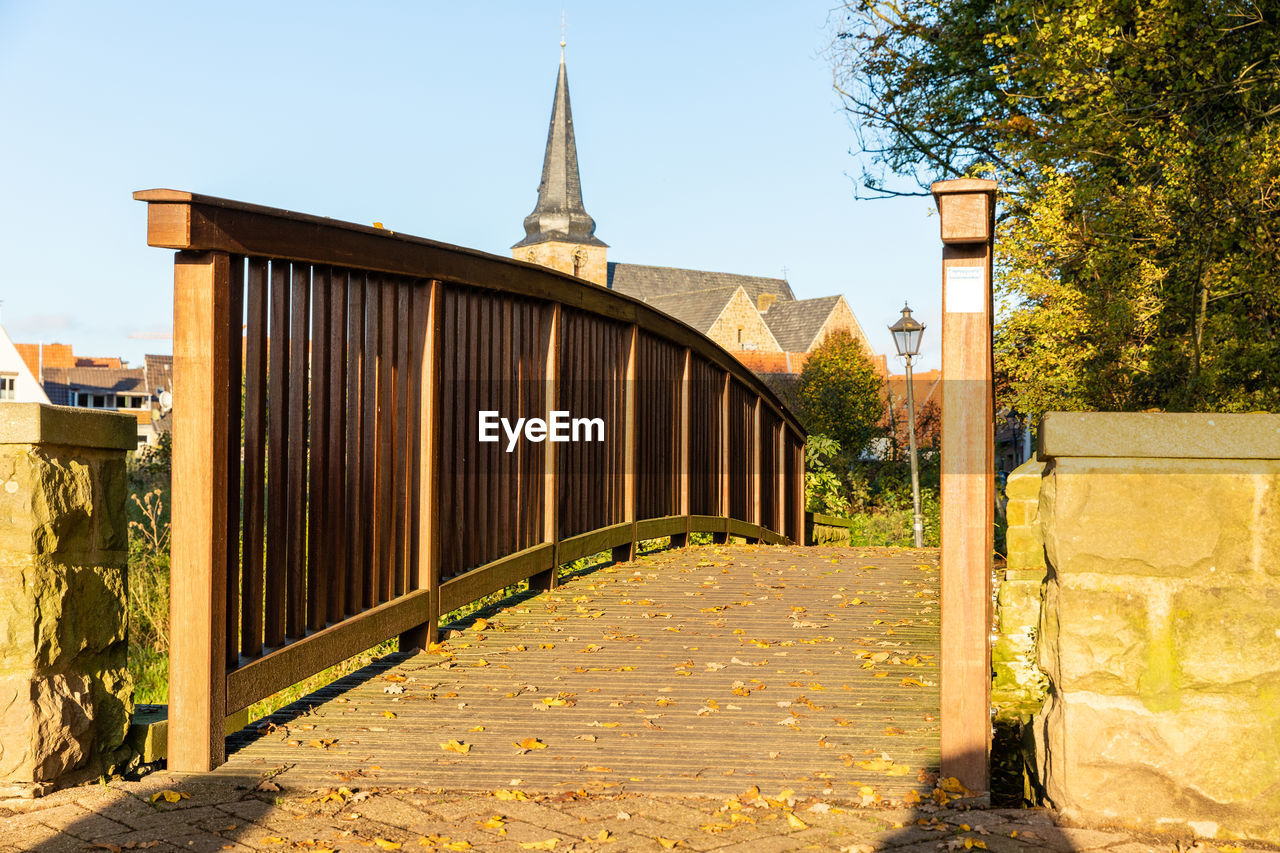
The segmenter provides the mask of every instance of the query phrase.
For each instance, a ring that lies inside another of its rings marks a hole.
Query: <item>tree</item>
[[[834,47],[837,86],[858,129],[864,184],[874,195],[922,194],[929,180],[968,175],[996,178],[1002,187],[996,286],[1002,308],[996,336],[997,368],[1018,410],[1032,415],[1049,408],[1110,409],[1245,410],[1280,406],[1280,60],[1280,7],[1241,0],[930,0],[909,4],[859,0],[845,5]]]
[[[865,451],[871,442],[881,431],[879,424],[883,416],[882,380],[864,347],[846,331],[840,330],[829,335],[810,354],[797,382],[796,397],[807,429],[812,433],[819,433],[833,439],[841,449],[849,464]]]

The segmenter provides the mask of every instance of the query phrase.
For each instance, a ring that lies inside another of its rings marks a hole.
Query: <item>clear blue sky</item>
[[[53,3],[0,0],[0,293],[3,323],[15,341],[65,341],[86,355],[120,355],[138,364],[144,352],[171,352],[172,253],[145,245],[145,205],[130,199],[134,189],[170,187],[359,222],[503,254],[523,235],[522,219],[534,206],[559,54],[561,8],[567,11],[568,68],[585,203],[612,260],[770,276],[786,274],[799,298],[843,293],[875,346],[892,351],[887,330],[906,298],[928,326],[921,369],[938,367],[940,249],[931,200],[856,201],[852,179],[861,166],[848,151],[855,141],[830,84],[828,2],[600,3],[562,2]]]

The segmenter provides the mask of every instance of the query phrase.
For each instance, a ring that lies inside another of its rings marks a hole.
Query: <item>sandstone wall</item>
[[[1048,700],[1035,722],[1039,776],[1049,801],[1068,816],[1157,829],[1180,825],[1220,838],[1243,836],[1280,843],[1280,415],[1067,414],[1046,415],[1040,431],[1041,456],[1047,463],[1039,495],[1039,516],[1049,567],[1039,638],[1039,662],[1052,684]]]
[[[574,275],[601,286],[607,286],[607,249],[603,246],[595,246],[572,243],[550,241],[513,249],[512,254],[514,259],[536,263],[570,275]]]
[[[783,352],[781,347],[744,289],[740,287],[705,334],[727,350],[751,350],[763,352]]]
[[[1043,587],[1047,573],[1039,511],[1039,494],[1044,464],[1032,458],[1009,474],[1005,490],[1007,501],[1006,567],[996,579],[997,589],[995,638],[992,650],[993,675],[991,701],[1000,717],[1026,720],[1043,706],[1048,682],[1036,663],[1036,637],[1039,626]]]
[[[97,776],[129,755],[124,741],[132,708],[131,689],[127,671],[125,626],[127,537],[125,450],[136,446],[136,421],[128,414],[81,411],[38,404],[0,403],[0,795],[36,795],[54,784]]]

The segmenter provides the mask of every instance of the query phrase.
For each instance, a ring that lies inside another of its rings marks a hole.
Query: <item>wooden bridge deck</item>
[[[260,773],[287,766],[279,781],[295,787],[400,786],[453,790],[596,791],[713,795],[739,794],[753,785],[772,796],[780,789],[856,802],[870,792],[893,798],[930,791],[939,756],[939,581],[936,551],[752,546],[706,546],[666,552],[582,573],[558,587],[460,627],[466,628],[432,652],[388,658],[307,698],[311,713],[283,710],[258,729],[233,737],[228,763],[216,773]]]

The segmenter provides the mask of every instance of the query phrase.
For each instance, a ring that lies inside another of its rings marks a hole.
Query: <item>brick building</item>
[[[76,356],[70,344],[40,344],[18,343],[14,347],[47,396],[47,401],[55,405],[111,410],[132,414],[138,421],[138,444],[153,444],[160,433],[167,430],[168,405],[171,400],[172,356],[146,355],[144,367],[132,368],[120,358]]]

